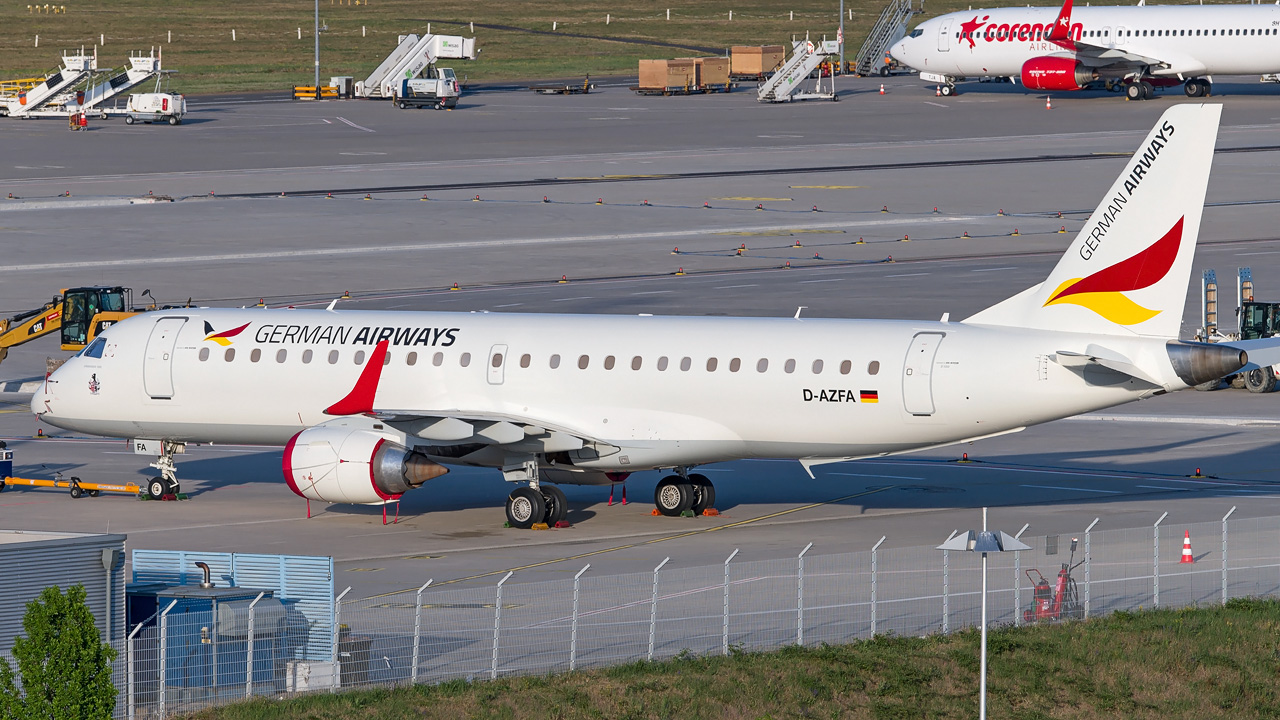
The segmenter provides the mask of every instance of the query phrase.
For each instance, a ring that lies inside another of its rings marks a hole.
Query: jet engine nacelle
[[[1086,68],[1073,58],[1047,56],[1034,58],[1025,62],[1021,71],[1021,81],[1025,87],[1035,90],[1058,91],[1075,91],[1098,79],[1098,75],[1093,70]]]
[[[446,468],[376,432],[343,426],[317,426],[300,432],[289,441],[284,450],[283,471],[288,486],[297,494],[305,498],[323,501],[362,504],[378,504],[397,499],[406,491],[448,472]]]

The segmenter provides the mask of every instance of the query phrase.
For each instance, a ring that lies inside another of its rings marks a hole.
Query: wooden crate
[[[730,78],[730,59],[726,57],[705,57],[695,59],[698,70],[698,84],[702,87],[721,87],[728,83]]]
[[[639,60],[639,87],[648,89],[697,87],[697,63],[691,59],[675,59],[673,60]]]
[[[732,46],[731,51],[731,74],[736,75],[747,75],[756,76],[771,72],[781,65],[785,57],[784,47],[776,45],[768,46]]]

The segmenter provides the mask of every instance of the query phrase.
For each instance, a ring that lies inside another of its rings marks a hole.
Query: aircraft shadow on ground
[[[801,505],[813,503],[860,508],[861,513],[878,509],[943,509],[998,505],[1001,486],[1018,489],[1008,495],[1007,504],[1064,505],[1101,504],[1133,499],[1135,493],[1170,499],[1224,497],[1243,499],[1235,487],[1187,483],[1185,492],[1134,489],[1134,482],[1185,479],[1200,466],[1207,477],[1220,476],[1224,481],[1247,480],[1265,489],[1271,485],[1239,463],[1239,457],[1226,442],[1215,450],[1214,443],[1233,434],[1224,432],[1196,438],[1209,452],[1191,462],[1184,458],[1164,459],[1165,454],[1186,444],[1180,441],[1126,448],[1082,448],[1052,452],[983,454],[982,442],[956,450],[952,459],[934,453],[928,456],[904,456],[815,467],[816,478],[810,479],[796,461],[746,461],[711,465],[700,468],[717,486],[717,509],[726,512],[752,505]],[[401,518],[432,512],[501,507],[512,488],[495,470],[454,467],[449,474],[405,495],[399,507]],[[265,483],[278,486],[281,498],[293,498],[282,478],[280,450],[267,450],[261,453],[179,460],[178,473],[192,495],[234,493],[236,486]],[[563,486],[571,505],[570,522],[581,522],[595,515],[592,508],[609,500],[610,486]],[[657,481],[669,472],[648,471],[633,474],[626,484],[629,502],[650,505]],[[325,511],[360,516],[381,515],[381,506],[329,505]],[[82,466],[63,464],[20,468],[48,478],[56,468],[68,476]],[[1077,485],[1098,490],[1113,487],[1125,494],[1116,495],[1062,490]],[[1251,457],[1273,457],[1280,452],[1280,441],[1250,453]],[[1058,490],[1031,496],[1036,485],[1058,486]],[[138,469],[139,484],[155,472],[145,467]],[[967,464],[955,461],[967,450],[975,459]],[[615,503],[622,501],[622,485],[613,494]]]

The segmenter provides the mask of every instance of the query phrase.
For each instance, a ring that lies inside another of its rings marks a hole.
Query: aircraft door
[[[149,337],[144,358],[144,390],[152,399],[171,399],[174,394],[174,388],[172,372],[174,351],[179,331],[188,319],[184,317],[164,317],[157,321]]]
[[[935,357],[944,334],[940,333],[923,332],[914,336],[906,355],[903,373],[903,400],[906,411],[914,415],[932,415],[935,411],[932,393],[932,372]]]
[[[950,18],[941,23],[938,39],[938,50],[942,52],[946,52],[950,50],[950,45],[952,21]]]
[[[504,371],[508,346],[504,344],[496,344],[491,347],[489,356],[488,371],[488,382],[492,385],[501,385],[504,381]]]
[[[1103,27],[1101,31],[1102,35],[1102,44],[1113,48],[1115,44],[1114,36],[1112,34],[1112,29],[1109,27]]]
[[[1115,29],[1113,46],[1117,46],[1125,44],[1126,36],[1126,28],[1118,26]]]

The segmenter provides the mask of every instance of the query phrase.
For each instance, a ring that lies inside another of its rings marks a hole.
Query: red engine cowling
[[[404,492],[448,472],[447,468],[431,461],[425,456],[408,449],[375,432],[339,426],[318,426],[303,431],[294,436],[285,447],[283,459],[283,473],[288,486],[297,494],[305,498],[323,501],[362,504],[379,504],[399,498]]]
[[[1072,57],[1038,57],[1027,61],[1023,66],[1021,72],[1021,81],[1025,87],[1035,90],[1058,91],[1075,91],[1098,79],[1096,72],[1083,66]]]

